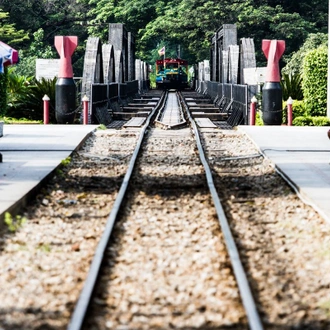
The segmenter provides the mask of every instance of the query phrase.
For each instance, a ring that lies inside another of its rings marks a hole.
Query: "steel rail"
[[[167,97],[167,93],[164,93],[160,101],[149,115],[144,125],[141,129],[141,132],[138,141],[131,158],[128,169],[122,183],[117,197],[115,201],[110,214],[107,220],[106,226],[96,250],[88,275],[71,318],[70,322],[67,328],[69,330],[79,330],[82,328],[90,302],[97,280],[104,256],[112,231],[115,222],[127,190],[135,165],[139,153],[145,136],[146,131],[149,126],[151,120],[155,114],[163,105],[164,101]]]
[[[206,174],[207,182],[216,210],[218,218],[224,237],[227,248],[241,296],[251,330],[263,330],[263,326],[259,316],[253,296],[241,261],[239,255],[229,224],[216,189],[215,187],[211,170],[206,158],[197,126],[191,115],[183,97],[181,93],[180,95],[181,100],[185,107],[187,116],[191,124],[196,140],[197,146],[202,164],[203,164]]]

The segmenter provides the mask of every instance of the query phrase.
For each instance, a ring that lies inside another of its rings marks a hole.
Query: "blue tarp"
[[[11,65],[17,63],[18,63],[18,52],[14,49],[12,48],[8,45],[0,41],[0,73],[3,73],[4,71],[4,66]]]

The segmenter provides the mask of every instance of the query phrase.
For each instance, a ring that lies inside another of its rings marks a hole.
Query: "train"
[[[156,73],[156,85],[157,89],[184,89],[188,87],[188,61],[183,59],[177,58],[164,58],[156,61],[155,65]]]

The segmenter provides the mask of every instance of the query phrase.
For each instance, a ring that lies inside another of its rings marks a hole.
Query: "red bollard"
[[[257,100],[255,96],[253,96],[251,100],[250,109],[250,125],[255,125],[256,115],[256,108]]]
[[[50,99],[46,93],[42,99],[43,101],[43,109],[44,113],[43,111],[44,125],[49,124],[49,105]]]
[[[83,107],[83,124],[86,125],[88,124],[88,113],[89,101],[89,97],[88,99],[87,95],[84,95],[83,99],[82,97]]]
[[[290,96],[287,101],[287,124],[288,126],[292,126],[293,114],[293,108],[292,103],[293,105],[293,100]]]

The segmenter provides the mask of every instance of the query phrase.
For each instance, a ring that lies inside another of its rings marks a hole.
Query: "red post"
[[[89,103],[89,99],[86,94],[85,96],[84,94],[83,100],[82,98],[83,106],[83,124],[86,125],[88,124],[88,111]]]
[[[288,126],[292,126],[293,114],[293,108],[292,103],[293,105],[293,100],[290,96],[289,99],[287,101],[287,124]]]
[[[49,124],[49,105],[50,99],[46,93],[42,99],[43,101],[43,111],[44,125]]]
[[[257,100],[255,96],[253,96],[251,100],[250,109],[250,125],[255,125],[256,113],[256,108]]]

